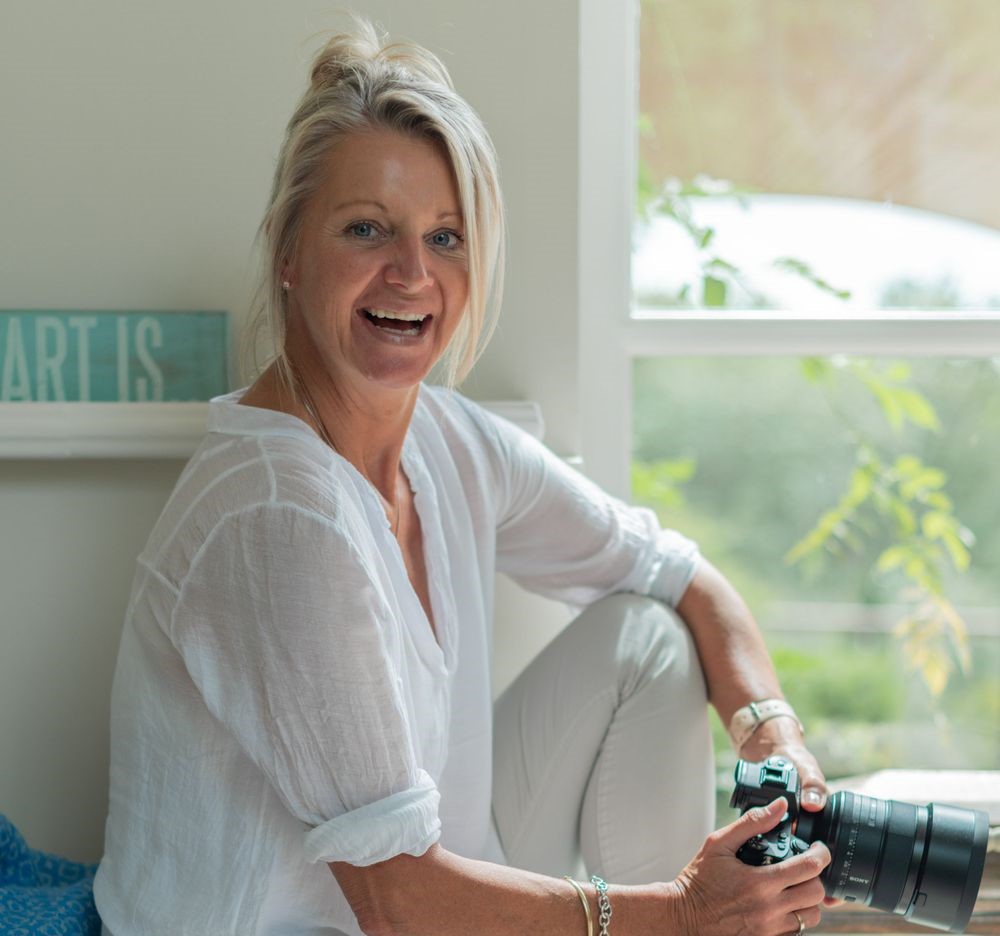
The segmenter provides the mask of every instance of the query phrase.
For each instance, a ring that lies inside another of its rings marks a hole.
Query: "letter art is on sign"
[[[180,402],[206,400],[227,391],[228,327],[226,312],[107,312],[47,310],[43,311],[0,311],[0,402]]]

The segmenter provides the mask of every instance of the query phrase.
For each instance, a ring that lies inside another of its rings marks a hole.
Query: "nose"
[[[386,267],[385,276],[387,283],[409,292],[417,292],[430,285],[433,281],[427,262],[426,246],[421,238],[400,238]]]

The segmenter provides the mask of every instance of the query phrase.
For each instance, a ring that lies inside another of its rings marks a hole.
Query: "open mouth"
[[[417,337],[427,328],[433,316],[420,313],[406,313],[380,309],[368,309],[364,308],[359,310],[368,322],[381,331],[400,337]]]

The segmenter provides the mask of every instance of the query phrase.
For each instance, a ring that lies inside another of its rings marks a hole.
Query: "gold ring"
[[[801,936],[805,930],[805,926],[803,921],[798,912],[792,911],[793,915],[796,919],[798,923],[798,929],[795,936]]]

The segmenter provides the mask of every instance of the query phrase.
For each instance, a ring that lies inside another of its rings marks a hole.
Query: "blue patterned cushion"
[[[92,889],[96,866],[69,861],[60,857],[29,849],[20,833],[4,815],[0,814],[0,936],[100,936],[101,925],[94,903]]]

